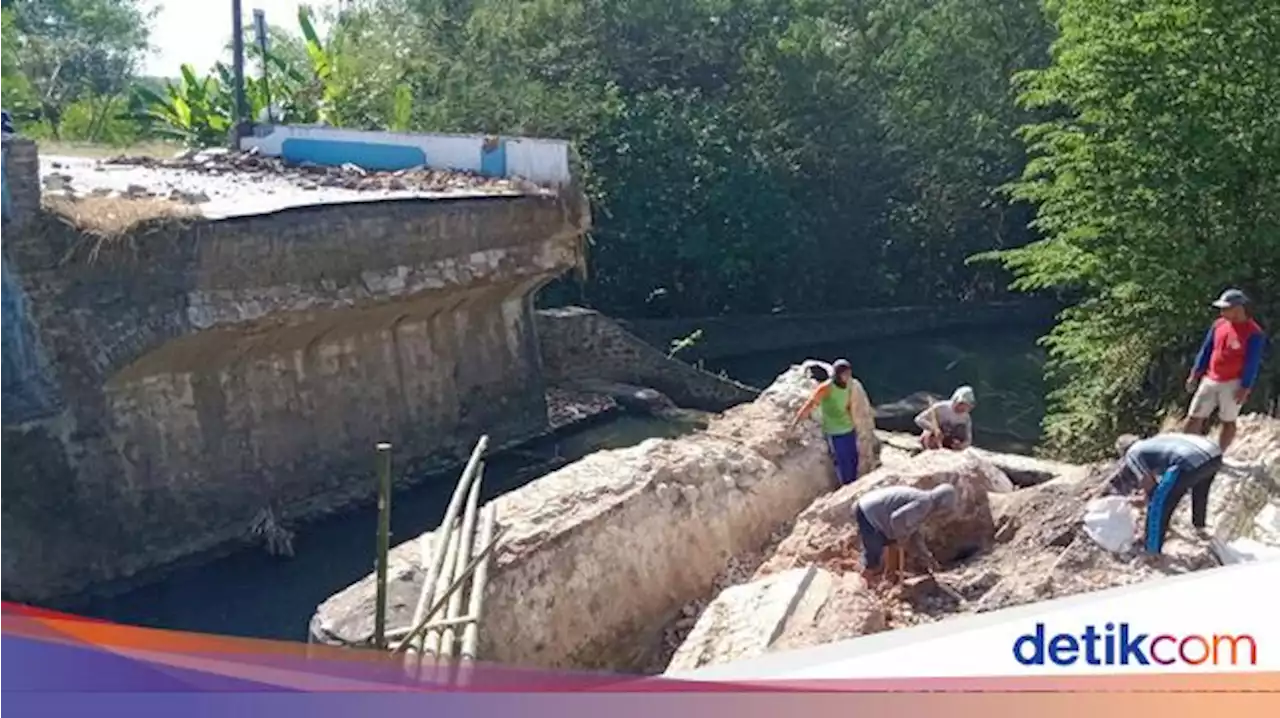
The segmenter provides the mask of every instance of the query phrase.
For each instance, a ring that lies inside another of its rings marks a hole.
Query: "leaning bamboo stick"
[[[469,561],[472,548],[474,544],[477,512],[481,487],[484,476],[484,462],[480,463],[476,476],[471,485],[463,518],[457,554],[455,562],[456,570],[454,578],[459,578],[461,572]],[[438,658],[438,662],[443,671],[448,671],[448,665],[452,660],[459,631],[454,627],[446,627],[441,631]],[[465,590],[460,589],[451,595],[444,617],[445,620],[458,618],[461,614]],[[444,681],[448,676],[437,676]]]
[[[443,628],[453,626],[463,626],[476,620],[474,616],[469,615],[465,615],[452,619],[444,619],[428,622],[428,628]],[[396,628],[387,630],[386,635],[388,640],[398,640],[408,636],[412,629],[410,626],[403,626]]]
[[[463,580],[456,581],[450,585],[443,595],[437,598],[435,603],[426,611],[426,616],[431,616],[447,603],[447,599],[452,592],[458,589],[465,580],[492,552],[507,529],[503,527],[488,545],[487,545],[471,560],[463,574]],[[424,620],[412,629],[409,635],[392,649],[392,655],[402,654],[428,627],[428,621]]]
[[[462,641],[457,679],[459,685],[466,685],[470,682],[474,663],[477,655],[479,626],[482,614],[488,575],[489,560],[487,556],[477,567],[472,579],[468,613],[474,620],[465,625]],[[491,503],[486,509],[479,532],[479,545],[484,547],[483,551],[487,554],[489,548],[496,543],[494,531],[497,515],[497,503]]]
[[[453,581],[454,577],[458,551],[460,544],[460,534],[461,526],[450,532],[440,574],[433,595],[437,600],[446,598],[444,592]],[[439,649],[439,633],[435,630],[428,630],[420,636],[416,646],[419,655],[419,665],[433,666]],[[423,615],[423,618],[429,622],[436,618],[439,608]]]
[[[488,445],[488,435],[482,435],[475,446],[461,477],[455,489],[437,532],[439,537],[435,540],[436,549],[413,615],[412,625],[417,625],[425,620],[423,612],[435,599],[434,592],[445,560],[447,537],[452,530],[456,517],[469,487],[469,482],[474,476],[480,460]]]

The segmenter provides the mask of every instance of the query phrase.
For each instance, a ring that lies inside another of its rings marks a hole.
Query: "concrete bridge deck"
[[[452,464],[485,431],[499,444],[526,438],[546,428],[547,407],[530,297],[540,285],[582,262],[582,237],[590,221],[584,200],[569,189],[425,168],[375,173],[348,168],[253,172],[244,168],[123,166],[101,169],[85,161],[38,160],[33,144],[18,139],[5,143],[5,393],[3,491],[5,597],[36,601],[118,579],[241,539],[266,509],[282,520],[323,513],[372,494],[371,447],[383,439],[394,443],[403,468],[407,457]],[[46,203],[60,197],[75,208],[99,202],[127,213],[131,202],[169,203],[194,209],[145,217],[134,229],[113,235],[83,231],[65,214],[41,208],[42,184]]]

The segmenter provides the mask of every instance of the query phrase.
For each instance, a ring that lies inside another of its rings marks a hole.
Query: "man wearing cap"
[[[793,431],[796,425],[816,408],[820,409],[821,424],[834,460],[837,476],[841,485],[848,485],[858,478],[859,460],[857,436],[853,413],[854,391],[851,363],[841,358],[832,364],[832,377],[820,383],[813,393],[791,421],[790,427]]]
[[[1206,334],[1193,368],[1186,382],[1188,391],[1194,391],[1184,430],[1191,434],[1204,434],[1209,416],[1216,410],[1221,424],[1219,444],[1224,453],[1234,439],[1238,414],[1247,400],[1260,370],[1265,338],[1261,328],[1246,314],[1248,299],[1240,289],[1228,289],[1212,305],[1220,310],[1220,316],[1212,325]]]
[[[1147,503],[1144,534],[1144,549],[1148,554],[1157,555],[1161,553],[1174,510],[1187,492],[1191,493],[1192,524],[1197,530],[1204,531],[1207,524],[1208,499],[1212,483],[1222,465],[1222,449],[1216,444],[1201,435],[1167,433],[1141,440],[1130,434],[1117,439],[1116,448],[1122,461],[1105,488],[1110,494],[1133,494],[1139,488],[1140,503]]]
[[[971,445],[973,436],[971,411],[976,402],[974,390],[968,386],[961,386],[955,390],[950,400],[935,403],[915,417],[915,423],[922,429],[921,442],[925,449],[934,449],[947,448],[960,451]]]
[[[892,581],[905,566],[904,544],[910,544],[912,551],[921,557],[930,572],[940,568],[923,540],[920,530],[928,519],[954,510],[958,499],[955,489],[951,484],[942,483],[928,490],[901,485],[881,487],[869,491],[858,500],[854,508],[854,517],[862,544],[864,556],[863,578],[870,581],[883,575]]]

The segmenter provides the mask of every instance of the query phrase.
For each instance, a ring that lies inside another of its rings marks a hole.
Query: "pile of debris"
[[[433,169],[422,166],[395,171],[374,171],[349,163],[338,166],[326,166],[307,162],[292,164],[281,158],[261,155],[256,148],[238,153],[220,147],[195,151],[185,151],[170,159],[122,155],[103,160],[102,165],[130,166],[151,169],[176,170],[214,176],[233,174],[258,182],[262,177],[282,177],[294,180],[303,190],[327,187],[369,192],[388,191],[447,192],[461,189],[497,191],[515,189],[521,181],[502,178],[491,178],[467,171]]]
[[[1245,540],[1273,551],[1280,546],[1280,526],[1270,526],[1280,518],[1280,420],[1253,416],[1241,418],[1240,432],[1215,483],[1210,504],[1211,540],[1192,529],[1187,507],[1178,509],[1163,555],[1149,559],[1133,549],[1115,554],[1096,544],[1083,530],[1084,510],[1110,475],[1110,466],[1072,467],[1045,462],[1044,470],[1057,472],[1054,479],[1020,489],[983,452],[886,452],[883,467],[847,487],[818,499],[806,509],[748,582],[730,586],[680,626],[688,633],[667,666],[670,673],[786,649],[817,645],[882,631],[1159,578],[1214,567],[1226,560],[1223,549]],[[933,576],[915,576],[894,587],[869,587],[859,575],[861,547],[851,515],[853,502],[872,488],[900,483],[925,489],[944,481],[955,485],[961,500],[956,513],[927,527],[924,539],[944,567]]]

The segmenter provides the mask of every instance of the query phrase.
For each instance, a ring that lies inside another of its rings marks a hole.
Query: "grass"
[[[65,156],[101,159],[123,155],[130,156],[142,156],[168,159],[184,149],[180,144],[161,141],[149,141],[125,147],[85,143],[63,142],[52,140],[37,140],[41,156]]]
[[[91,250],[89,260],[95,261],[105,242],[123,237],[145,224],[158,220],[180,220],[195,216],[197,212],[194,207],[163,198],[131,198],[117,197],[87,197],[76,199],[57,197],[48,197],[43,200],[44,209],[65,221],[79,231],[99,240]]]

